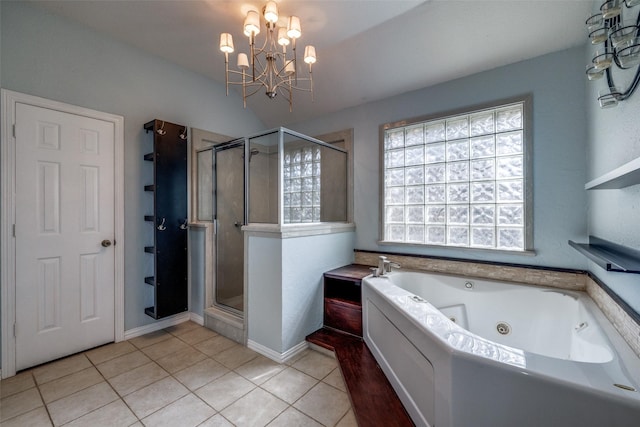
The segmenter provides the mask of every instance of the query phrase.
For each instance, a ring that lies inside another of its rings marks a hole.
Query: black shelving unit
[[[153,276],[145,277],[144,282],[154,288],[154,305],[145,309],[145,313],[156,320],[188,310],[188,301],[187,204],[187,131],[185,126],[158,120],[153,120],[145,124],[144,128],[147,134],[152,133],[153,139],[153,152],[144,155],[144,160],[153,163],[153,184],[143,186],[144,190],[153,193],[153,215],[144,215],[144,220],[153,225],[153,246],[145,246],[144,251],[154,257]]]

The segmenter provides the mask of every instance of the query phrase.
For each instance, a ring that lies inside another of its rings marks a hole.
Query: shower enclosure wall
[[[197,151],[195,162],[197,177],[195,196],[198,221],[209,221],[213,222],[214,268],[211,304],[218,312],[242,325],[246,336],[247,298],[247,232],[282,233],[288,230],[317,229],[337,223],[346,224],[349,219],[348,151],[284,128],[278,128],[251,136],[213,145]]]

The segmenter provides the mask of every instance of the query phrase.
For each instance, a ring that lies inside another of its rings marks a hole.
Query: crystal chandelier
[[[301,37],[300,19],[295,15],[282,20],[286,22],[287,26],[278,26],[279,17],[275,1],[269,1],[264,7],[262,12],[266,25],[266,36],[261,48],[256,45],[256,37],[260,32],[260,17],[257,11],[253,10],[248,12],[244,21],[243,30],[244,34],[249,40],[250,54],[238,53],[237,58],[237,66],[239,70],[229,70],[229,54],[234,52],[234,45],[231,33],[221,33],[220,38],[220,50],[225,54],[225,79],[227,96],[229,91],[229,85],[241,85],[244,107],[246,108],[246,99],[264,88],[267,96],[272,100],[279,92],[288,99],[290,112],[292,111],[293,89],[310,92],[313,100],[312,66],[316,61],[316,55],[314,46],[305,46],[303,59],[308,66],[308,77],[299,76],[299,70],[296,51],[296,40]],[[286,50],[291,45],[290,53]],[[232,81],[233,75],[238,80]]]
[[[602,3],[599,12],[588,18],[586,22],[591,43],[597,46],[591,63],[587,65],[586,72],[588,80],[598,80],[606,74],[607,88],[598,92],[598,100],[601,108],[615,107],[619,101],[623,101],[629,98],[640,84],[640,9],[640,0],[607,0]],[[635,75],[631,77],[627,85],[623,87],[614,83],[614,72],[620,73],[624,70],[635,70]]]

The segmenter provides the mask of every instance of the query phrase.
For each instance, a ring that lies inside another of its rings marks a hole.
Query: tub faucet
[[[377,267],[371,267],[370,269],[374,277],[379,277],[383,275],[384,275],[385,269],[385,263],[387,259],[385,256],[379,256],[378,265]]]
[[[373,274],[376,277],[383,276],[388,273],[390,273],[392,268],[400,268],[400,265],[396,263],[391,261],[385,256],[379,256],[378,264],[378,268],[372,268]]]
[[[398,263],[387,260],[384,264],[385,271],[384,271],[386,275],[386,273],[390,273],[392,270],[392,268],[398,269],[402,268],[401,267]]]

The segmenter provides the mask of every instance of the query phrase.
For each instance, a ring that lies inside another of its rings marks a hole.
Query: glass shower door
[[[214,152],[215,200],[214,206],[216,225],[216,257],[215,304],[239,314],[244,312],[244,240],[241,228],[245,219],[244,162],[244,140],[216,147]]]

